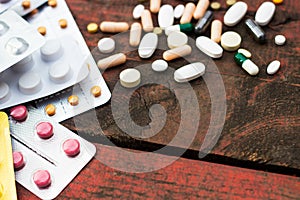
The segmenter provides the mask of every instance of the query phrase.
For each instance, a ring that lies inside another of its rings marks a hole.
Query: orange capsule
[[[199,0],[198,4],[197,5],[193,14],[194,19],[198,19],[197,20],[203,17],[205,13],[208,8],[210,3],[209,0]]]
[[[189,23],[192,19],[194,11],[196,7],[195,4],[190,2],[191,3],[187,3],[185,7],[184,12],[180,20],[180,24],[184,24]]]
[[[141,17],[141,21],[143,29],[146,32],[151,32],[154,28],[152,19],[151,14],[149,10],[145,9],[142,14]]]

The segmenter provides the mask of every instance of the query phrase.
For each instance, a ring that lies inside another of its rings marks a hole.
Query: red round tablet
[[[10,111],[10,115],[12,116],[12,118],[18,121],[23,121],[27,118],[28,112],[26,107],[22,105],[18,105],[20,106],[13,107]]]
[[[74,139],[70,139],[66,140],[63,144],[63,149],[66,154],[66,155],[71,156],[76,156],[80,151],[80,144],[78,140]]]
[[[50,185],[51,183],[51,178],[50,173],[46,170],[39,170],[35,172],[33,176],[33,180],[36,185],[40,188],[44,188]]]
[[[47,122],[39,122],[41,123],[37,124],[36,128],[36,132],[40,138],[45,139],[46,139],[50,138],[53,134],[53,127],[51,123]]]
[[[14,167],[15,169],[19,169],[23,167],[25,164],[23,156],[24,155],[20,152],[13,152],[13,161]]]

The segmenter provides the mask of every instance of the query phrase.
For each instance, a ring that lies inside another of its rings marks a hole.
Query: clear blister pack
[[[15,11],[18,15],[23,16],[27,15],[28,14],[34,10],[35,9],[48,2],[48,0],[30,0],[30,6],[28,8],[23,6],[22,4],[23,0],[19,1],[18,1],[8,9],[11,10]]]
[[[71,131],[63,126],[51,120],[44,117],[38,110],[32,108],[28,111],[22,106],[18,106],[11,109],[10,114],[11,133],[14,139],[13,142],[13,153],[19,155],[19,159],[14,160],[16,180],[22,185],[40,198],[45,199],[53,199],[61,192],[95,155],[96,149],[94,145],[75,134]]]
[[[20,0],[0,0],[0,13],[1,13],[5,11],[19,1]]]
[[[42,46],[45,42],[45,38],[42,37],[37,30],[26,21],[13,11],[7,11],[0,15],[0,73],[26,57],[31,54]]]

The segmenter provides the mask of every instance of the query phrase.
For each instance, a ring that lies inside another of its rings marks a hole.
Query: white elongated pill
[[[145,34],[141,41],[139,46],[138,49],[138,53],[141,58],[150,58],[153,54],[157,47],[158,43],[158,38],[157,34],[153,33],[149,33]]]
[[[171,49],[182,46],[188,43],[188,38],[186,34],[182,32],[177,31],[173,31],[175,32],[172,32],[168,35],[167,40],[168,47]]]
[[[251,58],[252,56],[251,52],[245,49],[240,48],[239,50],[238,48],[238,53],[244,54],[243,55],[247,58]]]
[[[28,73],[23,74],[20,78],[18,83],[20,91],[24,94],[30,95],[38,92],[42,89],[42,85],[41,78],[37,73],[32,72],[28,72]]]
[[[174,16],[177,20],[178,19],[183,15],[184,9],[185,8],[184,5],[180,4],[176,6],[174,10]]]
[[[110,53],[114,51],[115,47],[115,41],[111,38],[103,38],[99,40],[98,43],[98,48],[100,52],[105,53]]]
[[[119,76],[121,85],[124,87],[128,88],[132,88],[137,86],[139,85],[141,80],[141,76],[140,72],[136,69],[132,68],[129,68],[122,71]]]
[[[223,34],[222,33],[221,40],[221,45],[225,50],[230,51],[236,51],[240,46],[242,40],[241,36],[237,33],[233,31],[228,31]]]
[[[0,82],[0,103],[2,103],[6,101],[7,100],[8,100],[10,92],[9,86],[4,82]]]
[[[60,62],[58,63],[52,64],[48,71],[50,79],[54,82],[57,83],[63,83],[68,81],[72,76],[72,70],[68,63]]]
[[[283,35],[276,35],[275,38],[275,44],[280,46],[285,44],[286,41],[286,37]]]
[[[99,69],[104,70],[108,68],[114,67],[122,64],[126,62],[127,58],[125,54],[121,53],[117,53],[117,54],[112,55],[106,58],[104,58],[100,60],[98,60],[97,65]]]
[[[133,10],[133,18],[135,19],[139,19],[141,16],[145,8],[144,5],[140,4],[139,4],[135,6]]]
[[[63,49],[59,40],[54,39],[50,39],[52,40],[49,40],[42,46],[40,50],[41,56],[43,60],[48,62],[57,60],[59,58],[63,55]]]
[[[271,20],[272,19],[275,12],[276,7],[274,3],[270,2],[265,2],[261,4],[257,11],[255,15],[255,20],[258,24],[262,26],[266,26]]]
[[[251,75],[253,76],[258,74],[259,73],[259,69],[258,66],[249,59],[248,59],[244,61],[242,65],[242,68],[246,71]]]
[[[167,70],[168,66],[168,64],[165,60],[159,59],[160,60],[155,60],[152,64],[152,66],[151,66],[153,70],[157,72],[161,72]]]
[[[174,77],[175,81],[180,83],[185,82],[187,82],[195,79],[203,75],[204,75],[205,71],[205,66],[203,63],[199,62],[195,62],[184,66],[178,69],[174,72]]]
[[[139,45],[141,38],[142,31],[142,27],[140,23],[136,22],[131,25],[130,33],[130,37],[129,42],[130,45],[135,47]]]
[[[242,20],[242,19],[245,15],[247,11],[248,7],[246,3],[244,2],[240,1],[236,3],[233,6],[228,9],[224,16],[224,24],[228,26],[234,26]]]
[[[209,38],[205,36],[201,36],[196,39],[196,45],[199,49],[200,50],[207,55],[213,58],[220,58],[222,56],[223,52],[223,50],[220,45],[215,42]]]
[[[163,5],[160,9],[158,15],[158,23],[161,28],[164,29],[167,27],[172,26],[174,22],[174,14],[173,7],[171,5],[167,4],[165,5]]]
[[[277,73],[277,72],[280,68],[281,63],[279,62],[281,61],[275,60],[273,61],[269,64],[267,68],[267,72],[269,75],[273,75],[273,74]]]
[[[163,59],[167,61],[169,61],[186,56],[191,54],[192,50],[191,46],[187,45],[185,45],[183,46],[177,47],[173,49],[168,50],[163,53]]]

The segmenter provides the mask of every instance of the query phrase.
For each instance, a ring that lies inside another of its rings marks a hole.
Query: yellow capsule
[[[56,111],[56,107],[52,104],[48,104],[45,108],[45,112],[46,112],[48,116],[52,116],[55,115]]]
[[[76,95],[71,95],[70,97],[69,95],[68,101],[70,104],[70,105],[74,106],[78,105],[79,101],[79,97]]]
[[[227,6],[231,6],[235,4],[236,2],[236,0],[226,0],[226,4]]]
[[[94,97],[99,97],[101,94],[101,88],[98,86],[93,86],[91,89],[91,93],[92,93]]]
[[[210,5],[210,7],[214,10],[219,10],[221,8],[221,4],[218,2],[212,2]]]
[[[273,0],[274,5],[275,4],[279,4],[283,3],[283,0]]]

